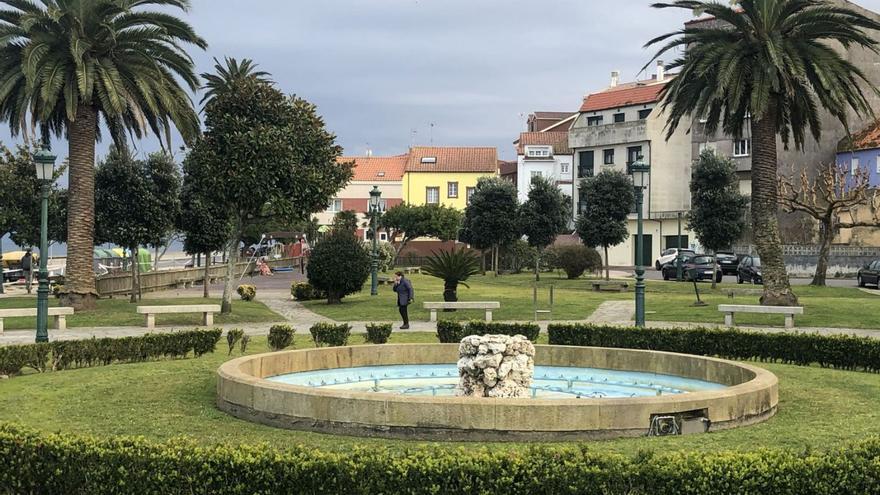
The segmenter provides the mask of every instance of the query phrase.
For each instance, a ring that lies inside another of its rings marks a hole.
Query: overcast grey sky
[[[497,146],[502,158],[514,158],[512,142],[525,125],[525,116],[536,110],[576,111],[585,93],[606,87],[612,70],[622,70],[622,80],[633,80],[653,53],[641,47],[649,38],[678,28],[692,16],[684,11],[651,9],[649,0],[195,0],[187,18],[210,44],[206,52],[192,50],[199,72],[212,70],[212,57],[252,58],[273,75],[280,88],[316,103],[328,127],[336,133],[347,154],[363,154],[369,146],[377,155],[403,153],[410,144]],[[880,11],[880,0],[859,0],[860,5]],[[159,148],[155,140],[146,140],[138,147],[145,152]],[[5,125],[0,124],[0,140],[13,145]],[[66,156],[66,143],[58,142],[55,150]],[[101,143],[99,154],[105,153],[107,143]]]

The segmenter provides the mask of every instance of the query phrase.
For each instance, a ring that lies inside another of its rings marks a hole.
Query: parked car
[[[869,284],[874,285],[880,288],[880,260],[871,262],[857,272],[858,287],[864,287]]]
[[[735,275],[737,274],[739,258],[733,251],[719,251],[714,254],[718,261],[718,265],[721,269],[724,275]]]
[[[677,259],[673,257],[673,259],[665,263],[661,267],[661,272],[664,280],[677,279]],[[684,275],[685,266],[689,260],[697,255],[693,253],[686,252],[682,252],[681,257],[682,270]]]
[[[655,269],[661,272],[663,265],[669,263],[675,261],[675,260],[680,250],[682,254],[696,255],[694,251],[690,249],[669,248],[663,251],[659,257],[655,261]]]
[[[748,281],[754,284],[762,284],[763,282],[760,257],[748,255],[743,257],[738,266],[737,271],[737,281],[740,285],[747,281]]]
[[[711,281],[713,276],[714,261],[714,257],[710,255],[694,255],[688,257],[683,262],[683,276],[685,280],[690,281],[694,279],[698,281],[705,280]],[[662,270],[664,280],[669,280],[675,278],[677,269],[674,262],[663,265]],[[723,273],[719,267],[715,272],[715,282],[722,282]]]

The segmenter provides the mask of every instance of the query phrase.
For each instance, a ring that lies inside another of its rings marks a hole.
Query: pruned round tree
[[[396,252],[395,260],[412,239],[422,237],[433,237],[444,241],[457,240],[462,221],[462,213],[456,209],[442,205],[415,205],[402,203],[388,209],[379,219],[379,227],[387,230],[389,239]]]
[[[230,223],[226,209],[213,198],[209,191],[205,190],[193,174],[185,172],[185,177],[180,196],[181,210],[178,226],[184,237],[183,242],[184,251],[190,255],[205,254],[203,297],[209,297],[211,253],[221,250],[229,241],[231,229]],[[191,162],[184,165],[192,165]]]
[[[527,237],[529,245],[536,248],[541,252],[554,242],[557,236],[569,226],[571,217],[571,207],[570,198],[563,194],[553,181],[541,176],[537,176],[532,179],[527,201],[520,206],[518,218],[520,232]],[[539,281],[539,261],[535,262],[535,278]]]
[[[333,231],[311,250],[308,267],[308,276],[309,284],[316,289],[327,292],[327,304],[340,304],[343,298],[347,295],[362,291],[363,286],[370,274],[370,255],[362,246],[362,242],[354,235],[345,231]]]
[[[629,177],[620,171],[604,170],[595,176],[582,180],[580,187],[580,197],[585,200],[586,208],[578,218],[576,224],[577,233],[585,245],[592,248],[602,247],[604,251],[605,272],[606,280],[610,278],[608,248],[624,242],[629,236],[627,221],[629,214],[633,211],[635,203],[634,187]]]
[[[517,219],[517,212],[519,207],[516,188],[512,182],[494,177],[480,178],[465,210],[461,233],[459,239],[480,250],[492,248],[493,252],[493,263],[497,276],[499,261],[499,247],[507,245],[520,238],[519,227]],[[484,257],[481,257],[481,265],[484,265]]]

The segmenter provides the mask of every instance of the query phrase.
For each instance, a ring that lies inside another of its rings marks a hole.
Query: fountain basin
[[[453,366],[458,358],[458,344],[389,344],[378,346],[359,346],[286,351],[243,357],[224,363],[219,369],[217,406],[236,417],[277,427],[352,435],[435,440],[534,440],[551,441],[645,435],[654,416],[699,415],[709,418],[711,431],[757,423],[774,415],[778,404],[778,381],[774,374],[754,366],[720,359],[656,351],[562,346],[536,346],[535,364],[539,367],[610,370],[612,377],[617,372],[634,372],[649,376],[666,376],[706,383],[709,388],[693,389],[678,387],[681,393],[644,394],[618,398],[574,397],[541,397],[517,399],[498,399],[409,394],[390,391],[377,392],[350,387],[314,386],[307,382],[284,383],[284,375],[310,377],[348,373],[357,368],[422,366],[429,365]]]

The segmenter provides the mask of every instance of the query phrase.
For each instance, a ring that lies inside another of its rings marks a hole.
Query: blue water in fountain
[[[721,384],[669,375],[640,372],[573,367],[535,366],[531,397],[544,399],[559,398],[615,398],[644,397],[721,389],[727,387]],[[459,380],[456,364],[437,364],[433,365],[399,365],[341,368],[287,374],[266,378],[271,381],[318,388],[396,394],[431,396],[453,396]]]

